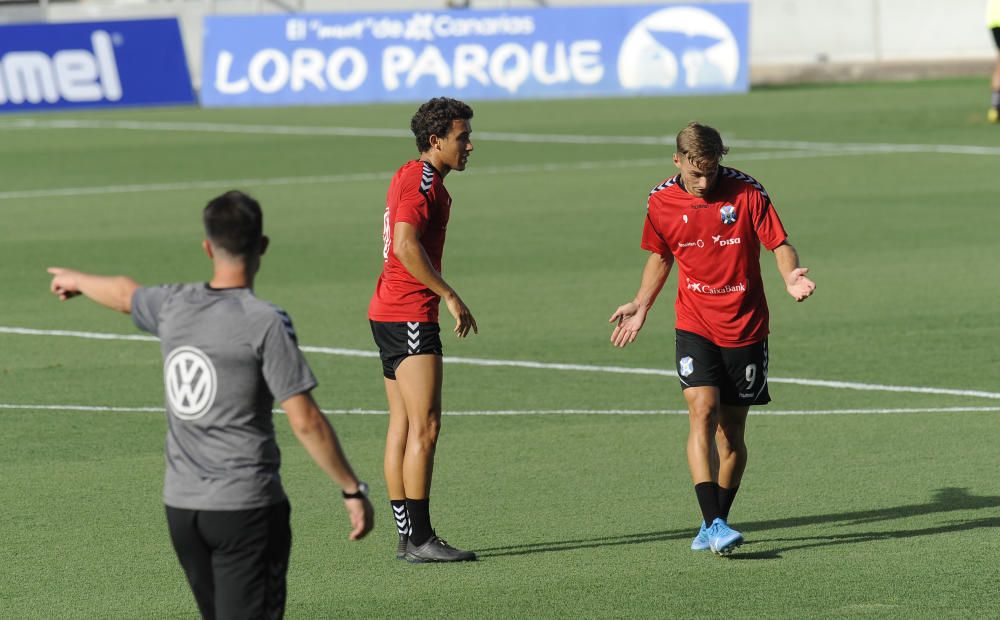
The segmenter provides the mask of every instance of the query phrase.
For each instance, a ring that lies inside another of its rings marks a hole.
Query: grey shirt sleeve
[[[181,285],[164,285],[156,287],[140,287],[134,291],[131,301],[131,316],[134,323],[140,330],[158,335],[161,310],[166,301],[179,289]]]
[[[276,401],[280,403],[300,393],[307,392],[316,387],[317,381],[298,346],[291,320],[284,311],[275,308],[266,325],[261,346],[262,372],[264,379]]]

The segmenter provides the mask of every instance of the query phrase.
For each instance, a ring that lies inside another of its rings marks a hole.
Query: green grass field
[[[393,560],[395,533],[386,501],[377,501],[378,527],[366,541],[350,543],[338,493],[310,460],[278,416],[294,535],[287,618],[380,617],[999,617],[1000,494],[995,440],[1000,409],[999,212],[1000,129],[984,123],[985,80],[762,89],[743,96],[474,103],[474,152],[467,171],[447,177],[454,204],[443,271],[475,313],[481,333],[465,341],[446,339],[445,420],[433,492],[435,525],[449,541],[478,551],[481,562],[457,566],[414,566]],[[154,342],[56,336],[52,331],[137,335],[129,320],[82,299],[60,304],[47,291],[49,264],[130,275],[145,284],[206,279],[210,265],[200,252],[200,209],[209,198],[235,186],[260,198],[271,243],[256,290],[292,314],[303,346],[373,351],[365,310],[381,264],[381,220],[388,177],[416,151],[405,132],[415,105],[234,110],[157,109],[0,117],[0,413],[5,439],[0,459],[0,618],[193,618],[198,614],[168,541],[160,496],[164,426],[162,404],[160,355]],[[637,343],[623,351],[610,347],[607,317],[634,294],[645,257],[639,245],[647,191],[672,173],[670,139],[692,118],[719,127],[733,148],[727,161],[763,182],[819,288],[813,299],[797,305],[784,292],[770,253],[762,256],[771,309],[771,404],[750,416],[750,465],[730,520],[749,541],[728,560],[687,549],[700,519],[683,455],[687,426],[676,378],[597,368],[672,369],[673,276]],[[381,412],[385,407],[377,359],[316,351],[306,353],[320,381],[316,397],[327,410]],[[385,415],[333,413],[331,417],[355,466],[382,499],[381,462]],[[472,365],[468,358],[540,364]]]

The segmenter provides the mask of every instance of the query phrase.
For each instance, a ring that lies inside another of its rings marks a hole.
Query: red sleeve
[[[651,216],[647,210],[641,242],[641,247],[646,250],[665,256],[671,254],[668,244],[653,224]]]
[[[758,192],[753,191],[751,200],[754,225],[756,234],[761,242],[770,252],[787,240],[787,234],[779,217],[769,197]]]
[[[394,223],[403,222],[411,224],[419,231],[423,231],[430,217],[429,206],[430,197],[420,191],[420,174],[409,176],[401,185],[399,199],[396,209]]]

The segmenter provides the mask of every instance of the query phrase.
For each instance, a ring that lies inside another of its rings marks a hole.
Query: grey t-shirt
[[[279,476],[280,457],[272,421],[272,405],[314,388],[317,382],[298,347],[290,318],[278,307],[255,297],[249,288],[213,289],[202,282],[136,289],[132,299],[132,318],[137,327],[160,337],[163,358],[168,428],[166,443],[165,505],[177,508],[199,510],[241,510],[271,505],[286,499]]]

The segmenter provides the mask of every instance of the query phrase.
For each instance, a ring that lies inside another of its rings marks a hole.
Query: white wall
[[[820,70],[820,75],[834,75],[822,70],[837,66],[854,68],[899,63],[930,68],[933,64],[963,61],[969,66],[983,66],[997,55],[985,22],[985,0],[751,0],[751,80],[803,78],[811,70]],[[267,0],[184,0],[140,2],[125,0],[84,0],[78,3],[59,3],[48,6],[51,21],[93,20],[111,18],[176,15],[180,18],[195,85],[200,85],[201,19],[204,14],[274,12],[281,10]],[[444,8],[446,0],[368,0],[360,10],[358,0],[279,0],[286,5],[307,11],[412,10]],[[547,6],[609,5],[614,4],[670,4],[674,2],[642,0],[546,0]],[[471,0],[472,8],[495,9],[539,6],[531,0]],[[846,75],[861,76],[860,70]]]
[[[755,0],[751,12],[751,63],[760,65],[806,63],[818,61],[847,62],[990,59],[996,55],[991,35],[986,27],[985,10],[986,0],[946,0],[918,2],[907,0]]]

